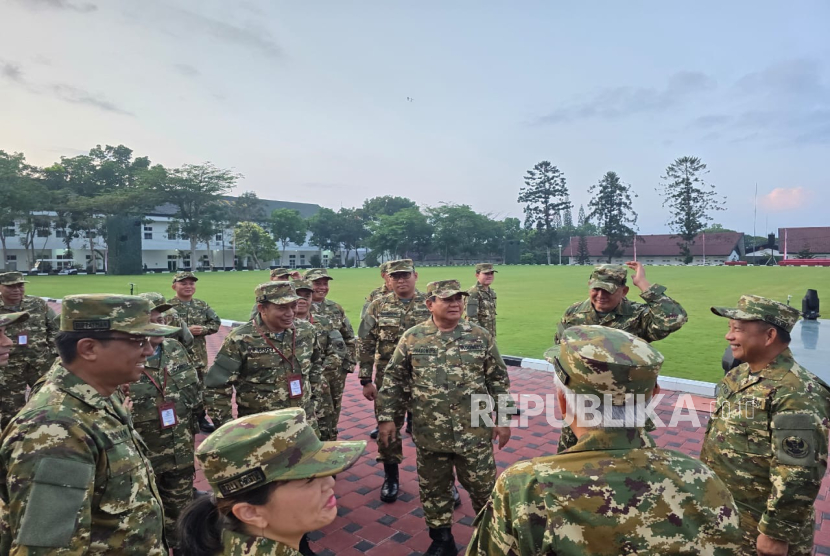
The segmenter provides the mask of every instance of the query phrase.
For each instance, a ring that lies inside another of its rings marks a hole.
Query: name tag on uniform
[[[459,350],[463,352],[474,351],[484,351],[484,345],[480,343],[468,343],[466,344],[459,344]]]
[[[161,425],[161,429],[167,429],[176,426],[178,423],[174,402],[166,402],[158,405],[159,416]]]
[[[22,334],[18,336],[18,345],[23,346],[27,345],[28,343],[28,335],[26,334]]]
[[[289,398],[293,399],[298,398],[303,396],[303,379],[302,375],[298,374],[292,374],[287,377],[289,388]]]

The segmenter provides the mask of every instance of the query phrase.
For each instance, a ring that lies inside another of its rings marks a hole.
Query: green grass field
[[[689,321],[681,330],[655,345],[666,357],[664,375],[715,382],[722,376],[720,361],[725,346],[726,320],[714,316],[709,310],[710,305],[734,305],[742,293],[754,293],[785,301],[788,294],[794,296],[791,303],[799,307],[807,288],[818,289],[819,295],[830,301],[830,268],[746,267],[647,267],[647,279],[667,286],[668,294],[680,302],[689,313]],[[572,303],[586,298],[589,267],[500,266],[494,286],[499,295],[498,342],[502,354],[539,358],[551,344],[556,325],[564,310]],[[67,294],[100,292],[130,293],[129,282],[135,283],[137,293],[155,290],[170,296],[171,274],[135,276],[64,276],[30,277],[27,294],[60,298]],[[223,319],[245,320],[253,302],[253,287],[268,279],[267,271],[252,272],[200,274],[197,296],[209,302]],[[376,269],[334,269],[330,298],[342,304],[355,328],[365,295],[381,282]],[[439,279],[460,279],[466,288],[474,282],[473,267],[423,268],[419,274],[419,288],[424,289],[429,281]],[[638,290],[633,286],[628,297],[638,300]]]

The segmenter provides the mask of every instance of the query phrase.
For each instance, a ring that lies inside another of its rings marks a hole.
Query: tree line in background
[[[0,151],[0,239],[5,263],[7,234],[19,233],[31,266],[52,233],[61,238],[69,252],[71,240],[83,237],[92,256],[89,266],[94,269],[118,228],[115,224],[126,217],[141,218],[162,204],[171,206],[168,237],[188,240],[193,262],[202,244],[212,268],[210,242],[219,239],[260,269],[280,257],[290,243],[302,245],[308,236],[310,245],[341,254],[347,266],[360,264],[363,252],[370,267],[387,258],[406,258],[450,264],[454,261],[501,260],[508,263],[553,264],[562,261],[561,249],[578,235],[577,262],[588,262],[587,236],[602,235],[608,240],[604,254],[609,261],[633,243],[637,228],[633,189],[611,170],[587,190],[591,197],[586,207],[580,206],[576,223],[564,172],[546,160],[527,171],[517,200],[524,205],[525,222],[515,218],[496,219],[492,215],[475,212],[469,205],[450,203],[421,207],[406,197],[383,196],[366,199],[359,208],[321,209],[307,220],[291,209],[278,209],[267,214],[262,201],[252,192],[241,193],[233,202],[224,199],[235,187],[242,174],[207,163],[170,168],[151,163],[148,157],[134,157],[132,150],[124,146],[97,146],[84,155],[64,157],[46,168],[27,164],[23,154]],[[711,220],[711,212],[723,209],[723,200],[716,197],[714,186],[703,181],[707,166],[695,157],[678,158],[667,168],[659,189],[670,216],[668,223],[688,259],[694,238]],[[233,237],[225,238],[224,230],[233,230]]]

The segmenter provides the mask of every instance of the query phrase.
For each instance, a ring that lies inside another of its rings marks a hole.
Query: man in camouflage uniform
[[[362,319],[370,303],[376,299],[392,292],[390,285],[391,280],[388,274],[388,266],[389,262],[385,262],[380,265],[380,274],[383,281],[383,285],[376,288],[369,293],[365,300],[365,302],[361,311],[361,319]]]
[[[270,281],[291,281],[292,279],[292,272],[287,269],[283,268],[279,268],[271,270],[270,275]],[[252,308],[250,313],[249,320],[254,319],[258,313],[257,303],[255,302]],[[299,278],[299,273],[294,270],[293,274],[296,274]]]
[[[155,352],[147,358],[144,371],[138,381],[125,387],[132,404],[131,412],[135,429],[140,433],[149,450],[149,458],[155,473],[156,484],[164,507],[166,536],[170,548],[177,548],[176,522],[181,512],[193,499],[195,435],[199,432],[198,418],[204,411],[201,389],[196,369],[183,346],[171,337],[152,337],[150,342]],[[148,300],[153,307],[150,318],[151,322],[166,325],[164,313],[172,309],[160,293],[144,293],[139,296]]]
[[[313,287],[311,283],[304,279],[291,281],[299,298],[295,315],[295,320],[310,322],[315,328],[322,359],[322,373],[319,392],[317,396],[319,400],[316,414],[319,427],[321,441],[337,441],[339,418],[342,406],[343,386],[345,382],[342,362],[347,353],[346,345],[339,331],[334,326],[334,322],[322,315],[311,315],[310,310]]]
[[[25,286],[27,282],[19,272],[7,272],[0,275],[0,314],[28,312],[30,316],[27,320],[11,324],[7,328],[7,335],[13,342],[9,363],[0,376],[0,431],[25,404],[26,386],[33,386],[40,376],[49,370],[57,355],[54,345],[54,338],[57,330],[55,313],[43,299],[25,294]]]
[[[304,409],[308,420],[317,430],[316,407],[322,372],[320,351],[314,326],[308,322],[294,320],[298,297],[291,282],[267,282],[256,287],[255,292],[259,313],[256,318],[231,331],[226,338],[205,378],[205,402],[218,426],[232,419],[232,398],[235,388],[238,417],[271,410],[296,407]]]
[[[0,554],[109,554],[166,556],[162,505],[144,442],[133,428],[127,411],[113,394],[120,385],[137,381],[143,372],[145,360],[153,351],[147,337],[173,335],[177,328],[150,323],[150,303],[141,297],[107,294],[70,295],[63,299],[60,331],[55,339],[60,358],[46,375],[44,383],[2,433],[0,447]]]
[[[364,397],[370,401],[376,401],[378,391],[383,383],[384,371],[403,333],[410,328],[430,318],[430,313],[426,305],[426,296],[416,289],[417,273],[411,258],[388,262],[388,272],[391,279],[393,292],[374,300],[367,309],[360,323],[358,334],[359,377]],[[400,414],[393,417],[398,429],[394,439],[385,446],[379,442],[377,460],[384,463],[385,479],[381,489],[381,501],[394,502],[397,498],[399,486],[399,466],[403,457],[401,430],[405,419],[405,408]],[[378,406],[375,402],[375,411],[377,416]]]
[[[790,334],[800,314],[794,307],[755,295],[743,295],[735,308],[711,307],[715,314],[730,319],[726,337],[735,358],[744,362],[728,372],[717,387],[717,404],[709,422],[701,453],[701,460],[712,468],[729,487],[738,505],[744,537],[741,554],[772,554],[807,555],[813,553],[814,503],[827,467],[830,387],[795,361],[789,348]]]
[[[168,301],[175,310],[178,317],[188,328],[194,338],[192,347],[187,348],[192,361],[195,363],[200,380],[204,381],[204,374],[208,364],[208,357],[206,343],[206,336],[217,333],[221,325],[221,320],[211,307],[204,301],[193,297],[196,291],[196,283],[199,279],[190,271],[181,271],[174,274],[172,289],[177,293]],[[199,419],[199,424],[202,432],[209,433],[215,431],[215,426],[208,421],[204,413]]]
[[[10,325],[16,323],[22,323],[29,319],[29,314],[25,312],[18,312],[16,313],[0,313],[0,366],[5,367],[9,362],[11,351],[14,345],[13,339],[6,335],[6,328]]]
[[[468,320],[488,330],[496,338],[496,308],[497,298],[496,293],[491,287],[496,271],[491,263],[478,263],[475,268],[477,283],[467,291],[468,295],[465,307],[465,315]]]
[[[641,555],[704,554],[712,556],[733,556],[741,539],[737,509],[725,484],[704,464],[678,451],[659,449],[647,431],[636,427],[636,417],[659,390],[656,380],[664,357],[646,342],[624,331],[594,325],[570,327],[560,338],[560,344],[546,352],[546,358],[554,365],[557,400],[564,412],[574,415],[573,428],[579,442],[564,453],[515,463],[500,475],[490,501],[476,519],[473,536],[467,550],[467,556],[518,555]],[[584,409],[586,401],[598,402],[595,415]],[[605,411],[614,421],[606,421]]]
[[[597,265],[589,278],[589,299],[572,305],[566,310],[558,326],[553,344],[558,344],[565,330],[571,326],[584,325],[600,325],[626,331],[648,342],[660,340],[681,328],[689,320],[685,311],[675,300],[665,295],[665,286],[650,283],[646,278],[644,265],[636,261],[629,261],[624,265]],[[645,304],[629,301],[626,296],[629,290],[626,284],[628,268],[635,272],[631,282],[641,290]],[[557,451],[562,452],[576,443],[576,437],[567,425],[562,428]],[[646,431],[656,430],[650,418],[646,423]]]
[[[385,370],[383,384],[378,395],[379,443],[389,444],[399,430],[394,420],[406,407],[407,392],[411,392],[411,410],[413,414],[413,437],[416,448],[420,496],[432,543],[426,554],[432,556],[454,556],[457,552],[452,532],[454,471],[471,498],[474,512],[478,513],[488,500],[496,478],[496,468],[492,441],[498,437],[500,450],[510,439],[510,426],[489,426],[474,419],[470,409],[477,403],[472,396],[484,394],[503,403],[509,395],[509,377],[493,336],[483,328],[462,319],[465,292],[456,279],[428,283],[426,304],[433,318],[408,329],[400,339],[393,356]]]

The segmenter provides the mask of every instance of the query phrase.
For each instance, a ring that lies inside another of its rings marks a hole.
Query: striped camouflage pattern
[[[255,299],[257,303],[268,302],[279,305],[288,304],[298,300],[299,296],[296,295],[296,291],[293,285],[290,281],[277,281],[275,282],[268,282],[260,284],[255,288]]]
[[[313,281],[323,278],[330,280],[334,279],[328,274],[328,270],[324,268],[312,268],[307,270],[306,270],[303,276],[306,280]]]
[[[494,337],[496,336],[497,294],[491,287],[485,287],[477,283],[467,291],[468,296],[465,300],[465,318],[471,322],[479,325],[488,330]]]
[[[716,315],[731,319],[748,321],[759,320],[778,326],[790,333],[801,315],[795,307],[756,295],[742,295],[736,308],[718,307],[712,307],[711,311]]]
[[[465,298],[468,295],[466,291],[462,289],[459,280],[441,280],[428,283],[426,293],[427,299],[434,296],[444,299],[461,293]]]
[[[606,264],[596,266],[589,279],[589,289],[600,288],[614,294],[619,287],[623,287],[626,282],[628,267],[624,265]]]
[[[253,536],[224,529],[222,532],[222,539],[223,547],[222,556],[301,556],[300,552],[280,542],[263,537]]]
[[[695,459],[676,451],[659,449],[647,432],[630,429],[601,429],[586,433],[568,453],[519,462],[506,469],[497,480],[491,500],[473,523],[475,530],[467,550],[467,556],[489,556],[496,555],[619,556],[625,554],[659,555],[680,554],[688,555],[735,556],[741,536],[736,506],[726,486],[711,470]]]
[[[335,329],[339,331],[342,338],[346,345],[347,353],[343,359],[342,368],[343,372],[353,373],[357,358],[356,352],[357,348],[356,343],[356,339],[353,327],[342,306],[339,303],[327,298],[320,302],[311,302],[310,312],[314,317],[321,316],[331,321]]]
[[[19,272],[14,271],[12,272],[6,272],[0,273],[0,285],[12,285],[29,283],[26,279],[25,281],[23,274]]]
[[[183,301],[175,296],[168,300],[176,312],[179,323],[183,324],[186,328],[190,326],[202,326],[204,330],[202,335],[195,336],[191,347],[186,346],[188,353],[201,374],[207,367],[208,359],[206,340],[207,336],[218,332],[221,326],[221,320],[208,303],[200,299],[193,298],[188,302]]]

